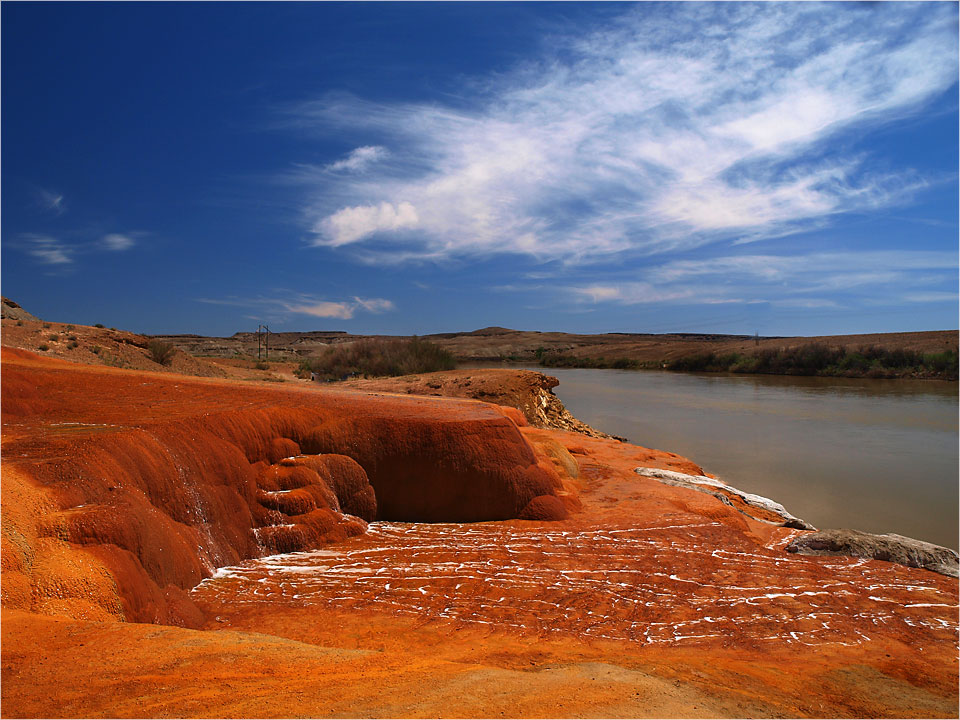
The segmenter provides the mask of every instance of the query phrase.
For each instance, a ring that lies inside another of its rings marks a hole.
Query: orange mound
[[[15,466],[40,493],[49,493],[54,509],[37,519],[39,537],[50,535],[96,559],[116,583],[125,619],[196,626],[199,614],[183,593],[219,567],[268,553],[304,550],[362,533],[367,521],[379,518],[456,521],[507,519],[536,511],[537,517],[565,517],[564,505],[554,497],[560,482],[552,468],[541,464],[513,421],[496,407],[476,403],[370,396],[354,392],[325,392],[315,388],[255,388],[228,382],[77,366],[4,347],[3,397],[5,466]],[[93,601],[116,616],[116,598]],[[44,602],[42,593],[28,603],[22,599],[14,606],[36,608]]]

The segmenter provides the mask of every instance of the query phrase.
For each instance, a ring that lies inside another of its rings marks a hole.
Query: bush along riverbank
[[[456,369],[456,362],[452,354],[436,344],[414,337],[409,340],[364,340],[328,348],[321,356],[305,360],[300,364],[299,373],[301,377],[308,377],[312,373],[317,380],[335,381],[358,376],[371,377],[398,376]]]
[[[545,367],[593,368],[617,369],[663,369],[692,372],[719,372],[786,375],[891,378],[925,378],[951,380],[958,380],[958,354],[954,349],[936,353],[923,353],[910,350],[866,346],[853,349],[814,344],[797,347],[760,350],[752,354],[707,352],[660,362],[645,362],[625,357],[615,358],[578,357],[562,353],[543,353],[539,363]]]

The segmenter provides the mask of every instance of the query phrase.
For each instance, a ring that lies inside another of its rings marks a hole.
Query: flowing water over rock
[[[536,523],[430,524],[372,523],[367,534],[319,551],[273,556],[222,569],[191,592],[195,601],[214,614],[218,608],[260,604],[377,610],[454,623],[475,623],[544,636],[555,633],[647,644],[725,642],[746,646],[769,642],[800,646],[851,645],[869,642],[876,631],[909,642],[955,642],[958,610],[932,583],[904,581],[897,565],[844,558],[825,560],[786,555],[781,547],[767,548],[747,542],[732,546],[721,524],[678,515],[646,527],[578,527]]]

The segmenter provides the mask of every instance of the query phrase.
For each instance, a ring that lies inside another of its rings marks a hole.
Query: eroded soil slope
[[[228,373],[222,368],[177,348],[165,365],[152,360],[148,347],[150,340],[147,336],[114,328],[96,327],[44,321],[36,318],[8,299],[3,298],[2,346],[30,351],[48,357],[54,357],[74,363],[174,373],[207,377],[226,377]]]

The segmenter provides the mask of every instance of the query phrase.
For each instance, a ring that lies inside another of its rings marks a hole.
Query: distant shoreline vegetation
[[[415,336],[409,340],[380,340],[372,339],[331,347],[318,357],[301,361],[298,373],[301,377],[309,377],[312,372],[318,380],[337,381],[359,376],[373,377],[396,376],[456,369],[456,361],[452,353],[433,343],[421,339]]]
[[[661,362],[642,361],[626,357],[612,358],[579,357],[559,352],[543,352],[539,358],[540,365],[546,367],[625,369],[665,369],[675,371],[878,378],[922,378],[952,380],[958,380],[958,352],[953,350],[936,353],[928,353],[899,349],[890,350],[876,346],[868,346],[852,349],[815,344],[798,347],[760,350],[751,354],[705,352]]]

